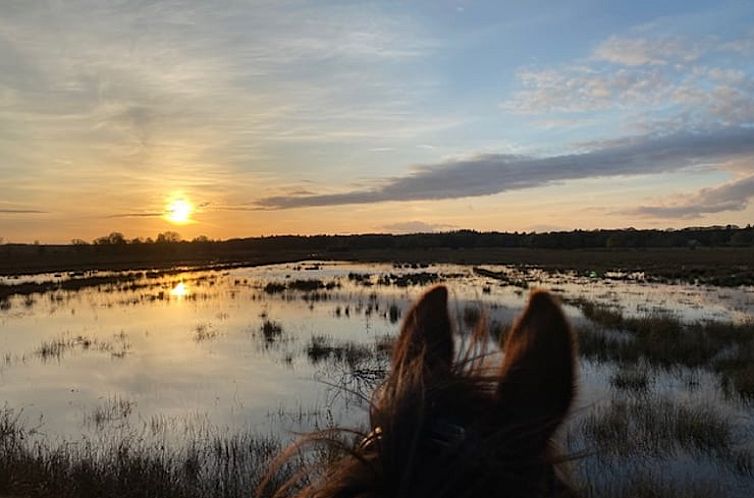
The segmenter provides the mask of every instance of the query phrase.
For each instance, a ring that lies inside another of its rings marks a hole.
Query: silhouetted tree
[[[156,243],[176,243],[181,241],[181,236],[177,232],[171,231],[168,231],[159,233],[156,239]]]
[[[125,245],[127,242],[125,236],[120,232],[112,232],[108,235],[94,239],[93,244],[96,245]]]

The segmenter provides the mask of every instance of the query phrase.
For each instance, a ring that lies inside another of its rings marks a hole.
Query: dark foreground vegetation
[[[124,498],[156,498],[249,497],[263,476],[263,471],[281,448],[280,442],[276,439],[249,433],[225,434],[204,430],[189,434],[181,449],[172,449],[164,442],[145,443],[142,433],[118,433],[95,440],[53,443],[39,437],[35,429],[22,422],[22,413],[6,408],[0,410],[0,496],[38,498],[88,498],[101,497]],[[283,478],[290,469],[284,467],[278,474]]]

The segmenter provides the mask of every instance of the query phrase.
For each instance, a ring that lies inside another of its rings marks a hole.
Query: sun
[[[191,215],[194,209],[192,204],[188,201],[184,199],[175,199],[168,204],[166,208],[166,219],[171,222],[177,224],[183,224],[188,223],[191,219]]]

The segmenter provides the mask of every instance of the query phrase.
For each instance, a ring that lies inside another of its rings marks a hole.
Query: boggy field
[[[367,396],[385,375],[392,344],[405,309],[428,285],[443,282],[451,289],[459,339],[482,323],[496,343],[504,339],[509,324],[524,304],[529,287],[545,287],[560,297],[580,340],[579,400],[559,439],[572,458],[570,469],[574,482],[586,497],[751,497],[754,490],[754,288],[659,282],[641,273],[592,272],[503,265],[405,264],[308,261],[251,268],[83,273],[1,278],[0,320],[0,496],[122,496],[225,497],[248,496],[266,470],[269,460],[299,432],[336,426],[364,427]],[[295,470],[289,466],[279,469],[280,478]],[[315,453],[302,459],[328,457]]]

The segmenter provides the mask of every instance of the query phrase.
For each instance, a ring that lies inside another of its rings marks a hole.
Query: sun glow
[[[183,224],[188,223],[191,219],[191,215],[194,209],[192,204],[188,201],[184,199],[175,199],[168,204],[166,210],[166,219],[171,222],[177,224]]]
[[[187,286],[182,282],[180,282],[173,287],[170,292],[171,296],[179,298],[184,298],[189,294],[189,290]]]

